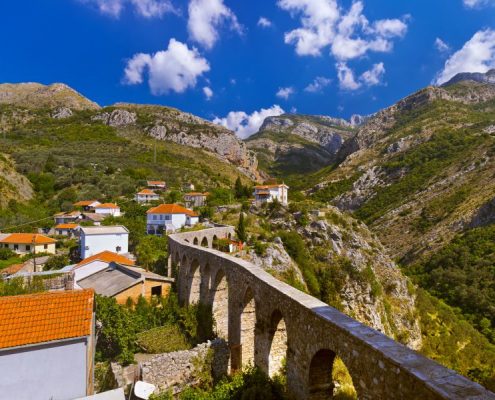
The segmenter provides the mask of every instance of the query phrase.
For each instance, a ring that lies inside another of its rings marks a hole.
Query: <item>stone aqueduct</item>
[[[203,303],[211,307],[215,318],[217,334],[227,340],[231,353],[230,366],[233,371],[249,363],[254,364],[270,375],[279,371],[284,359],[289,394],[295,399],[328,399],[332,397],[332,368],[334,359],[337,355],[343,360],[353,380],[359,399],[495,399],[495,394],[378,332],[358,322],[320,301],[276,279],[266,272],[250,263],[211,248],[214,239],[234,236],[233,227],[218,227],[209,229],[169,235],[169,252],[177,283],[181,304]]]

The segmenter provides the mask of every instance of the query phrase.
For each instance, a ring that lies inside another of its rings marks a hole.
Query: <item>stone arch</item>
[[[256,317],[256,307],[254,293],[251,288],[248,287],[245,292],[243,299],[242,306],[240,330],[241,356],[241,367],[250,364],[254,365],[255,339]]]
[[[198,237],[195,237],[193,241],[194,246],[195,245],[198,245],[199,243]]]
[[[232,239],[232,233],[229,232],[227,236],[229,238],[227,239]]]
[[[228,339],[228,323],[229,315],[228,310],[229,292],[227,278],[223,270],[219,269],[212,280],[210,293],[212,312],[215,324],[216,335],[224,339]]]
[[[215,249],[218,249],[218,243],[217,245],[218,238],[216,234],[215,234],[212,239],[212,245],[211,247]]]
[[[328,349],[321,349],[315,353],[310,362],[308,381],[309,395],[309,400],[321,400],[333,398],[333,393],[334,385],[332,375],[333,365],[336,356],[334,352]]]
[[[283,372],[284,364],[286,360],[288,347],[287,346],[287,331],[284,316],[279,310],[275,310],[271,315],[269,331],[269,342],[268,367],[268,373],[270,377],[272,377]]]
[[[208,239],[205,235],[201,241],[201,246],[204,247],[209,247]]]
[[[201,273],[198,260],[194,259],[191,264],[188,270],[188,298],[187,302],[189,306],[190,305],[200,302],[201,284]]]

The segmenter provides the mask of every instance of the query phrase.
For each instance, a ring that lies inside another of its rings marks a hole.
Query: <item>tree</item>
[[[239,240],[243,243],[247,241],[246,222],[245,224],[244,214],[245,213],[241,212],[239,218],[238,227],[237,225],[236,233]]]
[[[58,270],[64,267],[69,264],[69,258],[65,255],[55,255],[51,257],[50,257],[46,263],[44,267],[45,270]]]
[[[239,199],[243,197],[244,195],[244,188],[241,181],[240,177],[237,177],[236,181],[235,182],[235,195],[236,199]]]

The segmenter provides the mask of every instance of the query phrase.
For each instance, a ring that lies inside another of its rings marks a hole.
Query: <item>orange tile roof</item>
[[[6,348],[47,342],[57,340],[87,336],[92,333],[94,301],[94,290],[84,290],[53,292],[25,295],[0,297],[0,348]]]
[[[80,225],[72,223],[68,223],[66,224],[59,224],[55,226],[55,229],[74,229],[78,227]]]
[[[96,208],[114,209],[118,209],[121,208],[117,205],[113,203],[102,203],[104,204],[100,204],[95,207]]]
[[[144,189],[137,193],[139,194],[156,195],[156,193],[149,189]]]
[[[95,200],[86,200],[84,201],[80,201],[73,204],[74,206],[79,207],[89,206],[94,203],[99,201]]]
[[[1,274],[5,274],[7,275],[14,274],[18,272],[23,268],[24,264],[14,264],[1,270],[0,271]]]
[[[0,243],[11,244],[34,244],[32,243],[39,244],[49,244],[56,243],[56,240],[53,239],[41,234],[23,233],[13,233],[1,240],[0,239]]]
[[[76,268],[87,264],[96,260],[102,261],[110,263],[115,262],[119,264],[130,265],[134,265],[135,263],[134,261],[128,258],[118,254],[110,251],[103,251],[92,256],[88,257],[81,261],[76,265]]]
[[[185,196],[207,196],[208,194],[208,193],[192,192],[188,193],[186,193]]]
[[[165,185],[166,182],[164,181],[147,181],[147,184],[150,185]]]
[[[162,204],[160,205],[152,208],[147,211],[147,214],[185,214],[191,216],[198,216],[198,214],[191,210],[181,206],[177,204]]]
[[[270,185],[260,185],[253,187],[256,189],[268,189],[273,188],[288,187],[287,185],[283,184],[272,184]]]

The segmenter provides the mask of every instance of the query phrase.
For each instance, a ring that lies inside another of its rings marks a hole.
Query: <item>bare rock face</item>
[[[60,107],[55,110],[52,115],[52,118],[58,119],[62,119],[70,117],[74,114],[73,113],[71,109],[66,107]]]
[[[110,113],[106,112],[95,116],[91,119],[101,121],[107,125],[114,127],[119,127],[131,125],[135,123],[137,119],[136,113],[121,109],[115,109]]]

